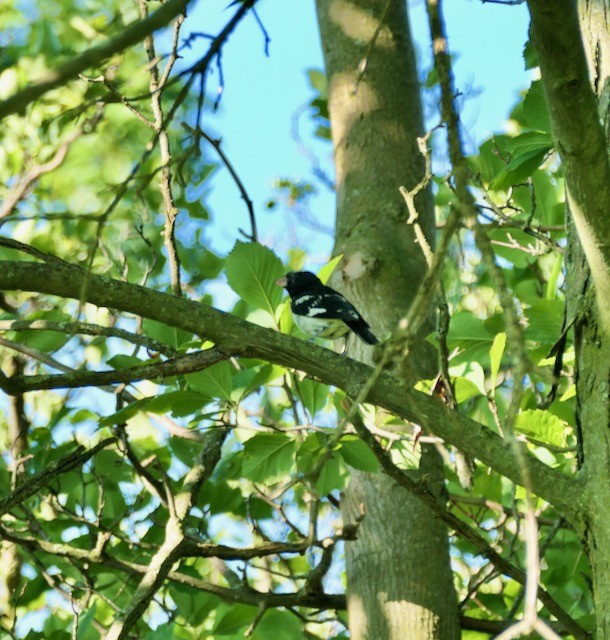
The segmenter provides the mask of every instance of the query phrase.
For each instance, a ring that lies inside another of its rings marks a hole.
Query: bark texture
[[[595,96],[592,90],[579,26],[576,1],[572,0],[527,0],[532,18],[531,34],[538,54],[553,130],[556,148],[561,158],[566,180],[567,202],[596,287],[599,309],[600,328],[610,337],[610,218],[610,162],[608,157],[606,140],[600,121]],[[595,31],[588,37],[589,43],[595,40],[595,47],[589,50],[589,58],[594,65],[592,70],[596,77],[594,87],[602,94],[607,80],[600,77],[601,59],[607,36],[601,37],[599,27],[605,18],[603,14],[604,0],[588,0],[586,13],[590,16],[589,28]]]
[[[390,333],[405,314],[427,267],[410,225],[399,187],[414,188],[423,177],[424,161],[417,147],[417,137],[423,135],[420,89],[404,0],[318,0],[318,13],[329,86],[329,104],[337,183],[337,224],[335,253],[345,255],[334,285],[346,292],[381,337]],[[458,613],[450,566],[447,528],[421,502],[384,475],[354,474],[343,501],[344,520],[353,522],[364,505],[366,516],[360,527],[358,540],[346,544],[347,589],[350,633],[352,640],[452,640],[460,635]],[[436,450],[424,450],[417,473],[423,473],[441,501],[443,489],[443,467]],[[430,192],[424,189],[416,201],[422,226],[431,243],[433,238],[433,207]],[[420,375],[433,376],[437,367],[434,354],[422,346],[412,359]],[[366,361],[372,351],[354,342],[349,345],[350,354]],[[423,331],[431,331],[430,323]]]
[[[23,563],[22,554],[17,544],[5,540],[0,543],[0,608],[2,623],[6,628],[14,630],[17,619],[17,603],[19,599],[21,583],[21,571]],[[24,457],[28,447],[29,423],[25,414],[24,396],[19,394],[9,398],[8,402],[7,423],[7,440],[12,461],[11,484],[11,490],[15,490],[24,479],[26,474],[26,468],[24,462]],[[6,375],[23,375],[25,368],[25,361],[19,356],[14,354],[6,357],[4,368]]]
[[[573,226],[570,230],[567,260],[568,274],[569,316],[574,319],[577,365],[578,422],[581,440],[581,463],[586,487],[583,497],[583,507],[586,511],[585,541],[593,575],[594,600],[596,613],[596,640],[610,638],[610,522],[607,516],[610,503],[610,484],[608,480],[610,465],[610,336],[602,330],[602,320],[596,300],[595,289],[585,251]],[[610,0],[582,0],[579,4],[579,16],[585,51],[589,65],[589,79],[598,100],[600,120],[604,125],[607,149],[610,135]],[[610,299],[605,299],[606,310],[610,305]],[[608,211],[604,215],[608,221]]]

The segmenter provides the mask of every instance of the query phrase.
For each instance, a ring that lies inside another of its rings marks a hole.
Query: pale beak
[[[279,279],[274,283],[278,286],[285,288],[287,284],[287,277],[285,276]]]

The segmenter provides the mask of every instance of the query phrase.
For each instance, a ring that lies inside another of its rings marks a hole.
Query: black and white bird
[[[343,295],[331,288],[324,285],[316,275],[310,272],[291,272],[276,281],[277,285],[285,288],[291,299],[291,308],[295,324],[307,335],[329,339],[337,339],[347,334],[350,329],[362,340],[368,344],[373,345],[379,342],[367,323],[356,309]]]

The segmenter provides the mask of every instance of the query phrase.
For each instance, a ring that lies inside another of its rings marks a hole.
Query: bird
[[[291,272],[276,281],[277,285],[286,289],[291,299],[291,308],[295,324],[307,335],[329,339],[336,339],[344,336],[351,330],[364,342],[370,345],[374,345],[380,342],[371,330],[369,325],[351,303],[341,294],[330,287],[324,285],[316,275],[307,271]]]

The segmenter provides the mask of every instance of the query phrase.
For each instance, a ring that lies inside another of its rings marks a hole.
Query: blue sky
[[[265,203],[272,195],[272,182],[279,177],[312,180],[312,167],[309,159],[301,153],[292,135],[295,113],[312,98],[306,74],[307,68],[324,69],[313,0],[262,0],[256,5],[259,15],[271,39],[269,57],[265,56],[263,34],[253,18],[249,17],[239,25],[223,52],[224,91],[219,110],[204,117],[203,128],[223,139],[223,147],[245,184],[255,205],[261,240],[283,255],[294,241],[306,248],[314,265],[324,259],[332,244],[331,239],[292,224],[286,227],[287,211],[281,205],[272,212],[266,210]],[[505,6],[473,0],[446,0],[444,4],[451,51],[455,56],[456,86],[466,97],[461,106],[467,149],[472,150],[493,131],[501,131],[520,90],[527,86],[530,74],[523,69],[522,52],[528,29],[528,17],[525,5]],[[206,203],[213,216],[206,239],[220,252],[227,252],[236,240],[238,226],[248,230],[246,209],[228,172],[221,168],[210,180]],[[191,28],[208,33],[217,33],[235,11],[235,7],[226,8],[228,0],[205,0],[191,8]],[[429,37],[423,0],[408,0],[421,68],[431,68]],[[332,153],[330,145],[308,140],[312,125],[305,114],[300,120],[302,132],[308,145],[313,148],[325,169],[332,172]],[[334,217],[334,196],[320,186],[320,193],[310,203],[313,215],[328,222]],[[214,90],[219,76],[215,73],[208,80],[208,90]],[[207,149],[209,159],[215,159],[214,151]],[[206,41],[200,40],[200,47],[207,47]]]

